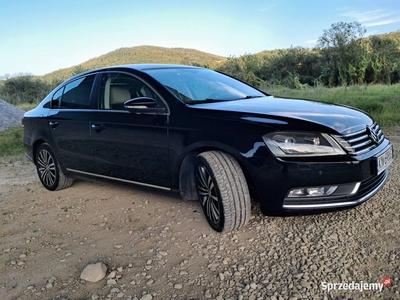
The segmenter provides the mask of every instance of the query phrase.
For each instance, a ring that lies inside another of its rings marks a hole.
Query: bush
[[[40,79],[32,75],[22,75],[13,77],[3,81],[0,84],[0,98],[5,100],[14,105],[17,105],[23,103],[37,103],[41,101],[48,93],[52,88],[51,86]]]

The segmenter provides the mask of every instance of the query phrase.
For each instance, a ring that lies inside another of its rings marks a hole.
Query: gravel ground
[[[15,126],[20,126],[21,124],[21,119],[22,119],[25,112],[22,110],[1,99],[0,100],[0,131],[2,131]]]
[[[399,199],[400,189],[400,167],[397,158],[391,167],[391,176],[384,189],[367,202],[353,209],[318,215],[290,217],[266,217],[261,214],[257,205],[253,205],[251,221],[245,228],[220,235],[209,228],[197,202],[183,202],[178,195],[145,188],[102,181],[77,181],[68,189],[51,193],[40,186],[32,164],[20,157],[0,160],[0,299],[248,299],[399,299],[400,221]],[[379,291],[324,290],[324,283],[380,283],[386,275],[393,280],[392,285]],[[102,262],[108,267],[107,277],[95,284],[80,279],[80,275],[86,264]],[[400,128],[391,128],[384,131],[394,145],[396,158],[400,148]]]

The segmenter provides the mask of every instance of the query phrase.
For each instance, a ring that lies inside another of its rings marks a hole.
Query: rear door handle
[[[98,133],[104,130],[105,129],[107,128],[102,124],[93,124],[92,123],[91,128],[94,130]]]
[[[52,122],[49,122],[50,127],[53,129],[55,129],[58,125],[59,127],[59,123],[57,122],[56,122],[50,121]]]

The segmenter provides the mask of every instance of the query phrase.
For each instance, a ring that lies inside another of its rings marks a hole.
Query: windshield
[[[211,70],[206,69],[188,68],[179,68],[171,69],[155,69],[143,70],[153,77],[169,89],[173,94],[186,103],[198,103],[220,101],[229,101],[241,99],[245,99],[266,96],[259,91],[239,81],[227,76]]]

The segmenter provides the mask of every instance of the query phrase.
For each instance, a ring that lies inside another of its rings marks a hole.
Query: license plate
[[[377,171],[378,175],[382,172],[392,163],[393,159],[393,154],[392,147],[390,147],[386,152],[377,157]]]

